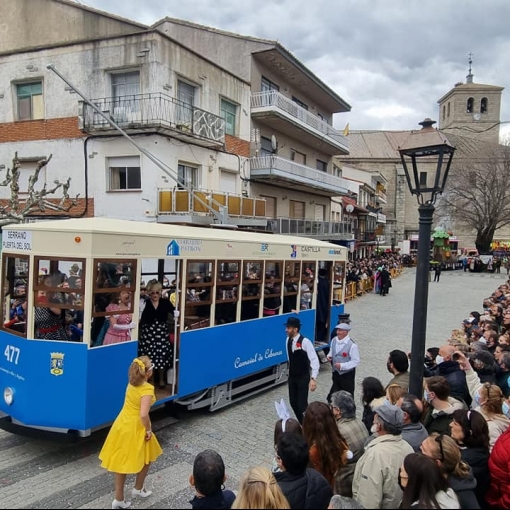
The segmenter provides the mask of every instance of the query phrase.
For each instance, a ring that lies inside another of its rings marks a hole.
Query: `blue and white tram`
[[[145,286],[156,281],[163,283],[163,299],[169,299],[179,313],[169,315],[173,357],[168,368],[164,389],[156,386],[157,406],[170,401],[192,408],[207,407],[214,410],[261,390],[286,381],[285,321],[287,316],[298,313],[306,336],[315,339],[319,272],[327,280],[326,315],[334,322],[343,309],[342,290],[345,285],[346,248],[329,243],[303,238],[227,230],[95,218],[52,221],[3,227],[1,272],[2,276],[0,343],[0,427],[17,432],[51,431],[84,436],[111,423],[122,405],[125,389],[127,368],[138,352],[138,333]],[[103,339],[111,318],[123,315],[131,328],[126,341],[105,344]],[[317,343],[318,350],[326,343]]]

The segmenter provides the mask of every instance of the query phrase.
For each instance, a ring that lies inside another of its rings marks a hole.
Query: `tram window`
[[[302,270],[300,290],[300,307],[302,310],[306,309],[310,309],[312,306],[312,300],[313,296],[314,284],[316,272],[316,262],[302,262]]]
[[[212,293],[214,286],[214,263],[205,261],[189,261],[187,265],[187,282],[185,300],[185,308],[184,321],[185,329],[197,329],[210,326],[211,311]]]
[[[95,291],[119,287],[130,287],[134,281],[134,276],[136,268],[136,262],[131,260],[99,260],[95,259],[95,269],[96,271],[94,280]]]
[[[83,338],[83,321],[85,261],[81,259],[64,259],[35,257],[34,264],[34,336],[38,339],[82,342]]]
[[[297,302],[297,298],[299,290],[299,284],[301,272],[301,263],[292,261],[293,262],[285,262],[284,288],[283,309],[283,313],[288,313],[298,309]]]
[[[253,261],[245,261],[244,263],[243,280],[249,280],[253,282],[257,282],[261,283],[262,281],[263,262]]]
[[[22,256],[4,256],[2,264],[3,270],[3,280],[2,307],[4,311],[2,325],[5,330],[19,335],[26,336],[27,312],[27,297],[29,262],[29,258]]]
[[[342,302],[343,290],[343,285],[345,274],[345,262],[335,261],[333,268],[333,276],[334,280],[333,285],[333,303],[336,304]]]
[[[282,288],[282,262],[266,262],[265,269],[264,295],[263,312],[264,316],[276,315],[280,313],[280,308],[282,304],[281,296]]]
[[[262,278],[264,266],[264,263],[260,261],[244,261],[243,266],[241,315],[241,321],[255,319],[259,317],[259,313],[261,294]]]
[[[197,261],[190,261],[187,266],[188,274],[188,278],[187,282],[188,286],[200,286],[202,285],[211,286],[213,282],[213,274],[214,266],[213,262]]]
[[[134,284],[136,271],[136,261],[132,260],[101,260],[95,259],[94,264],[95,271],[94,278],[94,309],[92,315],[94,317],[103,317],[111,315],[111,310],[115,305],[119,305],[119,310],[116,310],[116,314],[132,314],[134,309],[133,300]]]

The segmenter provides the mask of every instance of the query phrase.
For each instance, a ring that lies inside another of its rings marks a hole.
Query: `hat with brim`
[[[287,327],[292,327],[299,328],[301,327],[301,323],[299,319],[295,317],[289,317],[284,325]]]
[[[336,325],[335,329],[338,329],[346,331],[350,331],[351,329],[351,328],[350,324],[345,323],[341,323]]]

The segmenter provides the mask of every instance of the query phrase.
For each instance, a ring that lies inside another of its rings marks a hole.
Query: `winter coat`
[[[430,405],[424,419],[423,424],[429,434],[436,432],[440,434],[443,433],[450,435],[450,428],[449,426],[452,420],[452,415],[455,410],[466,409],[466,405],[462,402],[450,397],[448,399],[450,406],[443,410],[436,410]]]
[[[475,494],[476,481],[470,469],[470,473],[465,479],[454,475],[449,475],[447,480],[451,488],[455,491],[460,503],[460,507],[462,510],[471,509],[481,509]]]
[[[469,406],[471,403],[471,398],[469,394],[466,382],[466,375],[457,362],[453,361],[446,361],[438,365],[434,375],[445,377],[449,383],[450,389],[450,397],[464,401]]]
[[[308,467],[305,472],[299,475],[291,474],[286,471],[274,473],[277,482],[283,493],[290,505],[291,509],[326,509],[329,505],[333,492],[329,483],[319,472]]]
[[[489,450],[482,447],[461,447],[461,459],[469,465],[473,471],[473,475],[477,483],[476,486],[475,492],[478,502],[481,507],[484,506],[485,496],[489,486],[490,480],[490,475],[488,466]]]
[[[394,509],[399,507],[402,497],[402,492],[398,483],[398,473],[404,459],[408,454],[414,452],[413,448],[403,439],[401,435],[396,436],[387,434],[377,437],[365,447],[365,452],[356,465],[353,481],[353,498],[366,508],[377,509]]]
[[[441,509],[449,509],[453,510],[461,508],[459,500],[452,488],[448,488],[446,492],[440,491],[436,493],[436,501],[438,502]]]
[[[387,385],[386,388],[392,384],[396,384],[400,386],[401,386],[404,391],[404,393],[407,393],[409,388],[409,382],[410,374],[408,371],[404,372],[399,373],[392,378]]]
[[[458,498],[452,488],[448,488],[446,492],[441,490],[436,493],[435,497],[440,509],[449,509],[453,510],[460,509],[460,504]],[[421,504],[418,500],[409,506],[412,508],[416,508]]]
[[[496,383],[500,388],[505,396],[505,398],[509,398],[510,396],[510,371],[505,372],[501,370],[497,373],[496,378]]]
[[[510,425],[510,419],[503,414],[497,415],[487,415],[482,407],[479,406],[474,409],[482,414],[486,420],[489,428],[490,452],[498,438],[507,430]],[[483,385],[482,384],[477,374],[474,370],[470,369],[466,371],[466,379],[470,393],[474,401],[474,396]]]
[[[414,451],[419,453],[421,444],[429,435],[426,429],[422,423],[409,423],[405,424],[402,430],[402,438],[413,447]]]
[[[510,509],[510,429],[508,429],[496,442],[490,456],[488,464],[491,479],[489,489],[486,495],[486,502],[493,507],[498,508]]]

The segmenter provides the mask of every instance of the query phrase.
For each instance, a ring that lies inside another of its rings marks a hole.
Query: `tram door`
[[[331,306],[333,298],[333,263],[330,261],[319,261],[316,306],[316,316],[315,341],[322,342],[329,342],[329,330],[331,325],[331,321],[337,319],[331,317]]]
[[[181,310],[182,294],[182,261],[174,259],[142,259],[140,299],[140,319],[143,313],[145,302],[151,299],[150,292],[154,283],[159,283],[162,287],[159,299],[170,302],[168,318],[168,336],[167,341],[170,347],[165,368],[165,384],[164,388],[155,381],[156,398],[160,399],[177,394],[180,336],[179,319],[174,317],[174,310]]]

